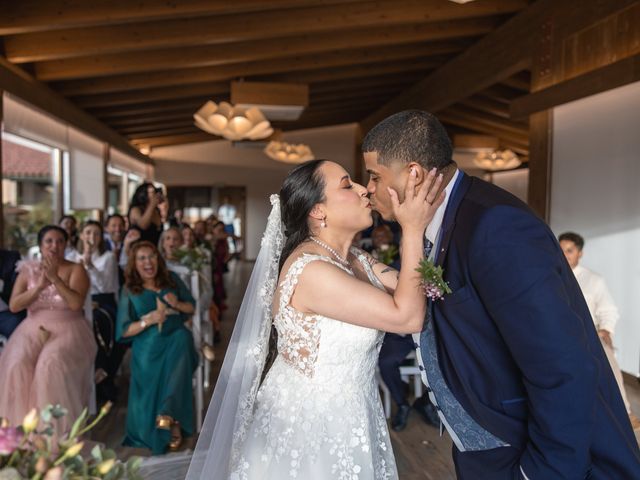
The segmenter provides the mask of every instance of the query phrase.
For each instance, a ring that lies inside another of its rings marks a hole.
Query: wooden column
[[[529,118],[529,169],[528,204],[544,221],[549,221],[552,150],[552,110],[545,110],[532,114]],[[532,91],[540,90],[553,83],[553,73],[554,33],[552,16],[542,23],[539,36],[534,49],[532,63],[532,76],[531,87]]]
[[[552,110],[547,110],[530,115],[529,119],[530,128],[529,139],[529,171],[528,204],[541,218],[548,222],[550,211],[550,198],[552,155]]]

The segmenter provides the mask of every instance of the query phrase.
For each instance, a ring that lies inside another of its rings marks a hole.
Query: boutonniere
[[[421,260],[417,269],[415,270],[421,275],[421,285],[427,298],[434,300],[438,300],[443,299],[445,294],[450,294],[452,291],[447,283],[443,279],[443,268],[435,265],[432,260],[426,258]]]

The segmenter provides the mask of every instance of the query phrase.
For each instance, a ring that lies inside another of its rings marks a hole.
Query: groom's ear
[[[411,170],[411,169],[415,169],[416,173],[416,186],[419,186],[424,181],[426,174],[426,173],[423,168],[419,163],[415,162],[411,162],[406,166],[407,170],[407,174],[410,174]]]

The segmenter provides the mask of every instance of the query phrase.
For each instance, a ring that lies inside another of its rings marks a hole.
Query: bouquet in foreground
[[[68,480],[93,479],[116,480],[126,478],[130,480],[142,480],[137,472],[143,459],[133,456],[126,464],[118,460],[114,451],[96,445],[85,458],[81,454],[84,444],[80,438],[98,424],[109,412],[111,404],[107,403],[102,408],[96,418],[90,421],[87,409],[76,419],[70,431],[59,439],[54,436],[54,423],[68,413],[60,406],[48,405],[38,413],[36,409],[31,410],[25,417],[21,426],[11,426],[4,419],[0,420],[0,480]]]

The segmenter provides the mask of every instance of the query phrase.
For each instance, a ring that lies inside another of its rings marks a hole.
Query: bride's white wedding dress
[[[278,354],[258,392],[249,427],[239,443],[240,450],[233,453],[231,480],[244,480],[297,478],[302,480],[327,479],[372,480],[397,479],[398,475],[375,377],[375,370],[384,333],[322,316],[305,314],[294,309],[289,303],[301,273],[312,260],[328,262],[352,274],[349,270],[326,256],[304,254],[293,262],[280,285],[278,307],[274,320],[278,335]],[[375,276],[364,256],[357,250],[353,249],[371,283],[379,288],[384,288]]]

